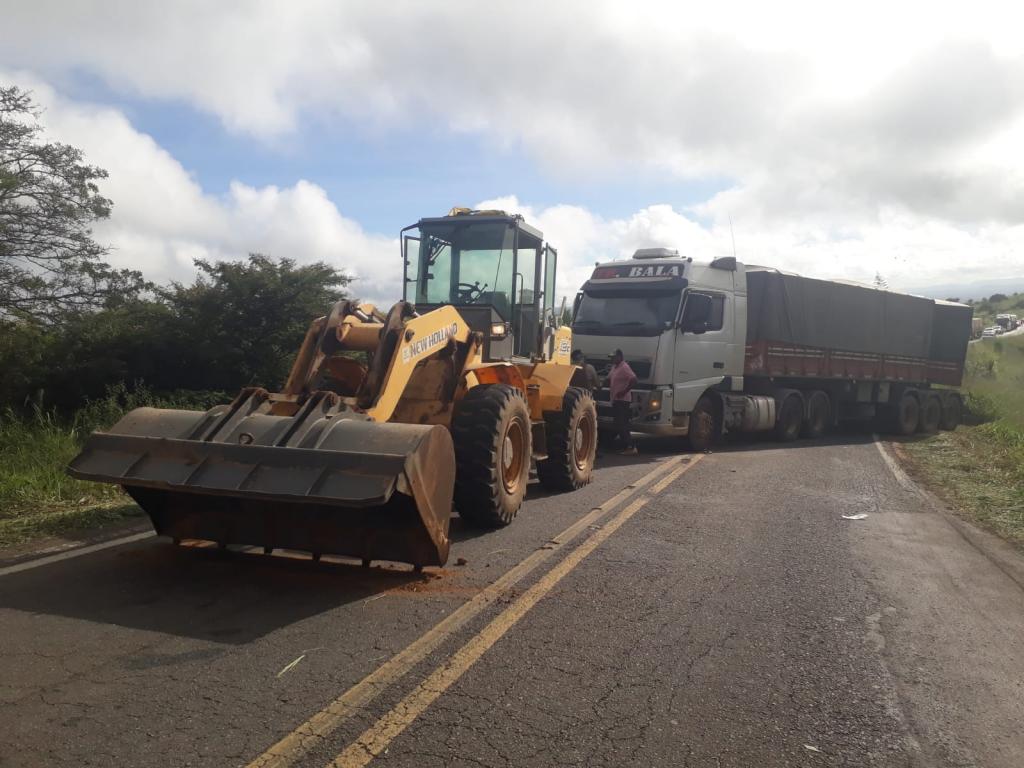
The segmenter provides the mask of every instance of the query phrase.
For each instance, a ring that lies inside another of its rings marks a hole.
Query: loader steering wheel
[[[487,282],[481,287],[478,281],[472,284],[468,283],[457,283],[457,297],[460,302],[473,303],[477,301],[487,287]]]

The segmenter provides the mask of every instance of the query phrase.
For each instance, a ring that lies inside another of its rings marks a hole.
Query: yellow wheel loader
[[[120,484],[148,513],[157,532],[175,539],[289,549],[375,560],[403,561],[418,568],[447,562],[449,521],[453,507],[467,524],[493,528],[509,524],[522,505],[533,461],[542,485],[570,491],[590,482],[596,448],[597,424],[593,398],[582,386],[582,372],[570,363],[571,330],[557,326],[554,300],[557,254],[520,215],[454,208],[447,216],[424,219],[402,230],[404,297],[385,314],[371,305],[343,300],[311,324],[281,392],[244,388],[232,403],[203,412],[139,408],[127,414],[107,432],[94,432],[68,469],[77,478]]]

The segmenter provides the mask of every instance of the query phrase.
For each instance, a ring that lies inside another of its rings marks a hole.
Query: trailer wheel
[[[800,433],[803,420],[803,408],[800,398],[795,395],[788,395],[779,409],[775,430],[775,436],[781,442],[790,442],[796,440]]]
[[[916,396],[909,392],[905,392],[892,413],[892,431],[904,436],[913,434],[917,428],[920,412],[920,404]]]
[[[596,408],[591,394],[587,390],[576,387],[569,387],[564,395],[562,411],[546,416],[547,448],[548,458],[537,463],[538,480],[545,488],[564,491],[577,490],[591,481],[597,444],[597,427]]]
[[[940,425],[941,429],[950,431],[955,430],[962,420],[962,404],[960,396],[956,394],[952,394],[945,398],[942,407],[942,415]]]
[[[920,408],[919,419],[917,430],[922,433],[931,434],[938,431],[942,417],[942,406],[939,397],[935,395],[929,395],[924,398]]]
[[[454,504],[462,519],[473,526],[491,528],[507,526],[513,520],[523,502],[528,481],[531,455],[531,425],[528,407],[520,390],[504,383],[472,387],[458,404],[453,417],[452,430],[456,459]]]
[[[709,451],[716,443],[719,435],[718,420],[718,414],[713,400],[709,395],[704,395],[699,399],[689,417],[688,439],[691,449],[696,452]]]
[[[830,423],[831,407],[829,397],[825,392],[819,390],[812,393],[807,401],[806,414],[802,426],[801,433],[803,437],[812,438],[818,438],[825,434]]]

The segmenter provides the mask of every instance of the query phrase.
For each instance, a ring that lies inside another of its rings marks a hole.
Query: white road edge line
[[[74,558],[95,552],[131,543],[156,536],[155,532],[148,531],[112,540],[78,548],[0,568],[0,577],[48,565],[57,562]]]
[[[926,498],[924,493],[920,487],[907,475],[898,462],[884,446],[880,436],[876,433],[873,434],[874,443],[884,461],[900,486],[904,488],[908,492],[923,498]]]

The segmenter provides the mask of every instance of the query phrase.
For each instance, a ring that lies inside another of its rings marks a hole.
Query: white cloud
[[[428,127],[475,133],[503,145],[522,145],[552,173],[591,173],[607,180],[638,165],[685,177],[734,178],[748,216],[797,217],[827,209],[833,217],[873,217],[892,206],[951,221],[1020,223],[1024,216],[1019,190],[1024,177],[1024,146],[1002,140],[1024,117],[1024,12],[1014,3],[862,2],[854,9],[821,2],[645,3],[522,0],[507,8],[465,0],[434,5],[398,0],[386,4],[338,3],[333,0],[141,3],[122,1],[67,3],[41,0],[8,8],[0,35],[0,60],[57,77],[84,69],[119,89],[150,98],[181,100],[220,117],[229,129],[283,141],[308,112],[338,113],[376,128],[408,124],[411,117]]]
[[[984,276],[1024,278],[1024,265],[1018,255],[1024,250],[1024,225],[1014,227],[992,226],[972,231],[939,221],[890,210],[884,211],[877,223],[843,230],[813,223],[786,224],[749,230],[740,223],[732,233],[728,220],[702,224],[668,205],[652,205],[621,219],[604,219],[576,206],[533,207],[522,204],[514,195],[480,202],[479,208],[497,208],[519,213],[540,228],[559,251],[559,293],[570,297],[589,276],[596,261],[629,257],[638,248],[660,246],[677,248],[681,254],[702,261],[733,254],[733,234],[736,242],[736,253],[742,262],[771,266],[816,277],[845,279],[869,283],[880,273],[895,290],[919,291],[930,285],[966,286]]]
[[[491,146],[525,148],[547,173],[583,176],[607,187],[636,170],[678,178],[729,179],[729,188],[688,210],[638,199],[631,215],[611,219],[571,204],[531,209],[529,189],[494,204],[525,211],[560,250],[562,291],[571,295],[595,260],[625,255],[644,245],[670,245],[699,258],[732,253],[731,219],[740,258],[820,275],[869,280],[879,271],[897,288],[1024,274],[1024,19],[1014,3],[864,2],[848,9],[828,3],[518,2],[507,10],[478,2],[357,4],[327,0],[154,4],[39,0],[7,8],[0,32],[0,65],[25,67],[53,84],[81,70],[142,98],[181,101],[219,117],[229,130],[285,144],[311,115],[328,120],[339,114],[373,132],[411,126],[477,135]],[[62,101],[46,90],[53,103],[46,121],[112,173],[106,189],[117,205],[105,234],[118,246],[117,255],[159,277],[184,275],[195,255],[236,256],[249,250],[342,264],[359,273],[361,294],[386,302],[400,294],[398,245],[343,216],[314,180],[260,190],[236,183],[223,198],[206,194],[177,161],[114,110]]]
[[[82,148],[89,163],[105,168],[110,174],[101,191],[115,202],[111,218],[95,227],[96,239],[114,247],[109,259],[115,266],[141,269],[148,278],[158,281],[189,280],[195,273],[193,258],[236,259],[254,251],[302,262],[323,261],[346,270],[358,279],[351,290],[365,298],[390,302],[400,281],[401,260],[396,239],[366,233],[357,223],[341,214],[320,186],[301,179],[292,186],[255,188],[235,181],[224,198],[208,195],[173,157],[148,136],[137,131],[119,110],[64,100],[50,87],[32,76],[0,72],[0,81],[17,83],[32,90],[34,100],[45,109],[44,122],[49,136]]]

